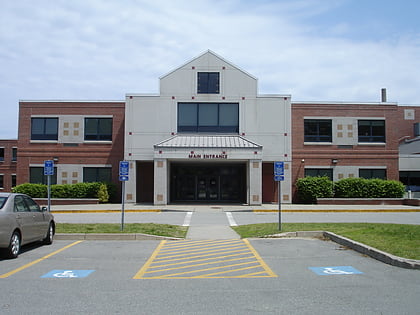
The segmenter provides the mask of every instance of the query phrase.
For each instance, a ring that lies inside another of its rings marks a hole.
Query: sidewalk
[[[205,209],[212,209],[224,212],[246,211],[263,212],[277,212],[280,207],[276,204],[265,204],[258,206],[242,205],[236,204],[232,205],[228,204],[199,205],[195,204],[171,205],[157,206],[150,204],[142,204],[126,203],[123,208],[127,212],[158,212],[173,211],[196,212],[205,211]],[[420,207],[403,205],[318,205],[296,204],[281,204],[281,212],[420,212]],[[62,212],[66,213],[77,212],[118,212],[122,210],[122,204],[92,204],[90,205],[55,205],[51,206],[51,211],[58,213]]]

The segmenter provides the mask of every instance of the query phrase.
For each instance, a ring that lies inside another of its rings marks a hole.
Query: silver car
[[[16,258],[20,251],[22,245],[37,241],[44,241],[45,244],[52,244],[55,231],[55,223],[53,215],[47,211],[46,207],[41,208],[32,198],[24,194],[8,193],[0,193],[0,249],[5,252],[6,256],[10,258]]]

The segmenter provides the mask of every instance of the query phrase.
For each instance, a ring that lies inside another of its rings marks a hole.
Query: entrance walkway
[[[186,238],[192,240],[213,239],[240,239],[240,237],[230,226],[229,220],[227,216],[228,212],[224,212],[222,207],[212,206],[197,206],[192,209],[189,217],[191,222],[185,222],[184,225],[189,225],[189,229]]]

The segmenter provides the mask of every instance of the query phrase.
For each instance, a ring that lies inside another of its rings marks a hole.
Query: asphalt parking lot
[[[0,283],[3,291],[0,297],[0,309],[3,314],[73,314],[77,313],[108,314],[250,314],[258,313],[299,314],[418,314],[420,287],[420,271],[404,269],[387,265],[331,242],[314,239],[250,239],[248,247],[236,239],[237,245],[225,245],[223,254],[216,258],[219,262],[195,261],[200,246],[182,254],[188,256],[189,263],[180,265],[181,253],[166,248],[165,257],[170,250],[174,256],[163,258],[167,261],[162,263],[163,242],[168,243],[172,246],[186,246],[184,241],[55,241],[53,245],[25,247],[25,251],[16,260],[0,260]],[[149,271],[157,266],[178,275],[149,278],[140,274],[150,267]],[[237,250],[244,250],[253,264],[259,264],[259,269],[234,259]],[[197,275],[194,269],[207,270],[207,276]],[[228,260],[227,264],[219,269],[221,260]],[[212,248],[205,248],[207,256]],[[226,274],[226,269],[236,270]]]

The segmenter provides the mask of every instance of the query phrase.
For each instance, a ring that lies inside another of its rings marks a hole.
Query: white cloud
[[[22,0],[2,2],[0,13],[0,90],[3,113],[0,122],[0,138],[16,138],[18,99],[123,99],[126,92],[158,92],[158,78],[208,49],[212,50],[257,77],[261,93],[291,93],[294,100],[321,101],[378,101],[381,87],[388,88],[389,100],[403,103],[419,103],[420,35],[414,32],[399,35],[395,31],[388,37],[366,37],[359,39],[351,35],[356,26],[349,23],[350,18],[341,20],[330,15],[331,23],[325,20],[329,13],[352,2],[344,0],[253,1],[235,0],[223,1],[197,0],[113,1],[109,0],[37,1]]]

